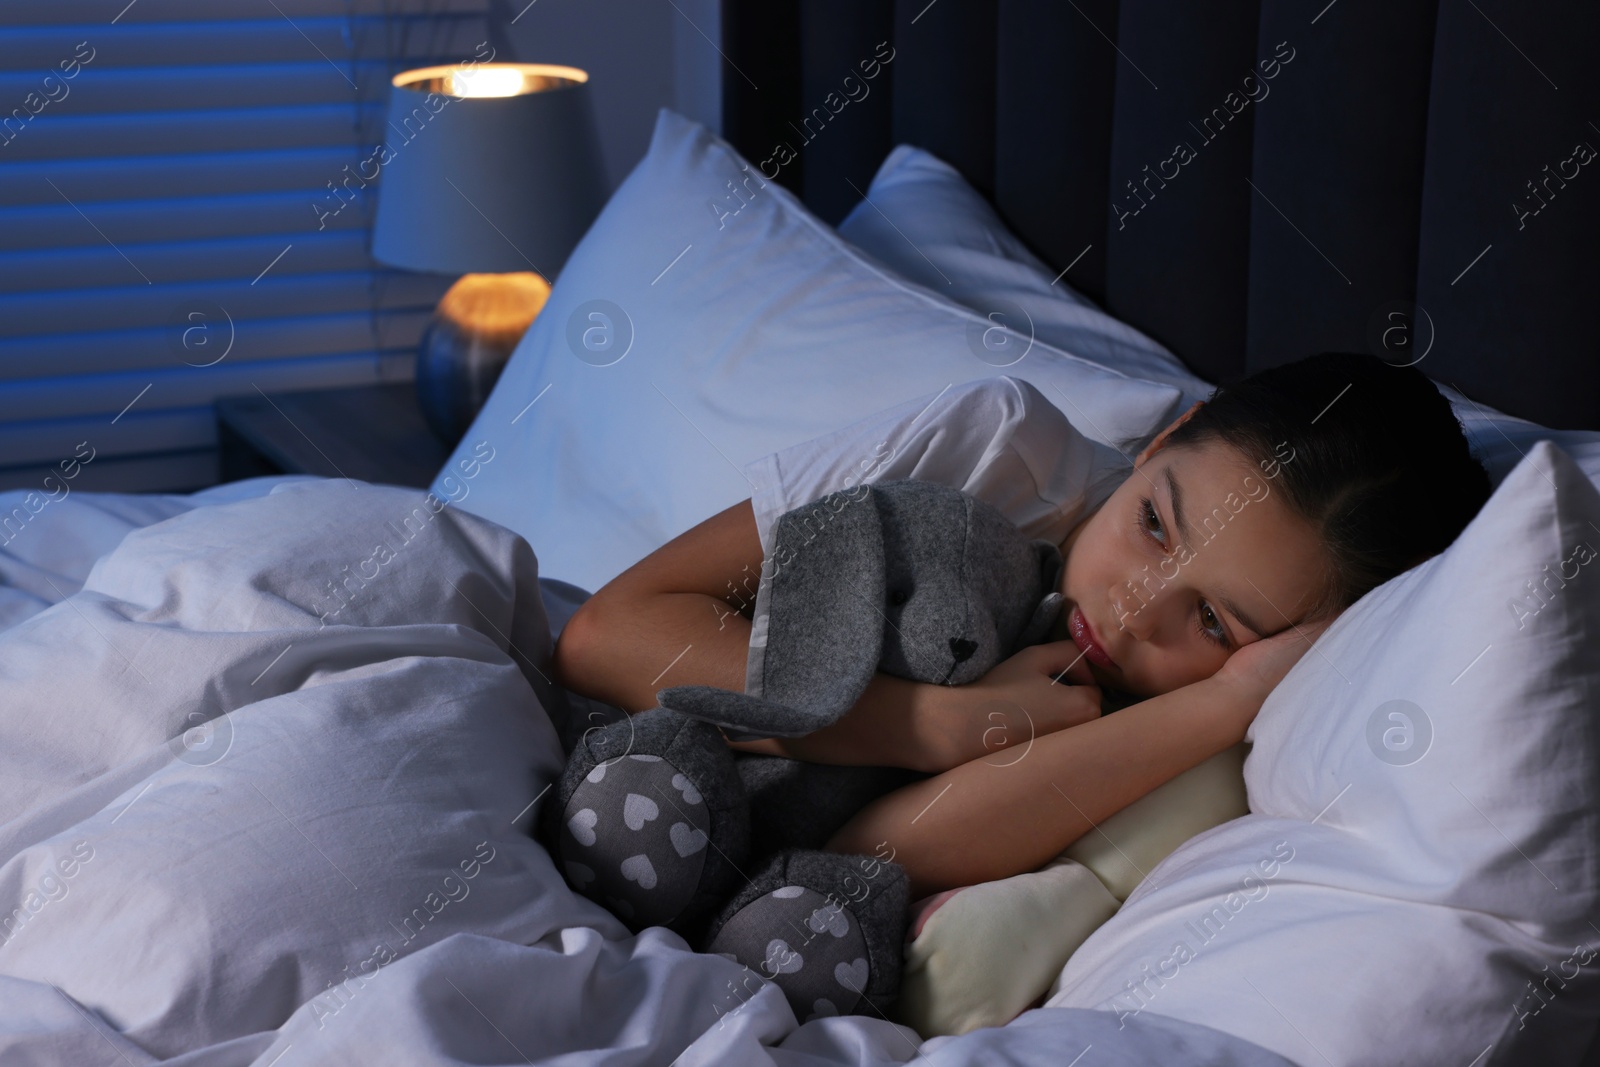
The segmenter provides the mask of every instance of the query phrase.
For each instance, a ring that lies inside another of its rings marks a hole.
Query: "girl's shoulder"
[[[859,484],[908,479],[928,481],[966,491],[990,504],[1031,536],[1054,537],[1088,506],[1098,503],[1096,490],[1107,470],[1123,462],[1115,451],[1086,439],[1035,384],[1012,375],[991,375],[946,387],[875,413],[839,429],[756,460],[742,470],[752,487],[752,504],[764,545],[775,516],[830,493]]]

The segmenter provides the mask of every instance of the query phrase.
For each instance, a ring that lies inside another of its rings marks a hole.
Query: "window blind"
[[[401,69],[489,56],[488,0],[21,0],[0,0],[0,488],[31,487],[85,441],[96,456],[73,486],[134,491],[186,490],[216,480],[215,397],[408,379],[422,329],[451,278],[389,270],[367,254],[378,183],[353,177],[382,140],[389,79]]]

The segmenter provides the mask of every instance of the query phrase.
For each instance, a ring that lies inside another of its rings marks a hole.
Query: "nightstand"
[[[264,474],[303,473],[422,488],[429,486],[451,451],[432,432],[423,417],[412,382],[335,389],[267,394],[258,392],[215,399],[221,480],[225,482]]]

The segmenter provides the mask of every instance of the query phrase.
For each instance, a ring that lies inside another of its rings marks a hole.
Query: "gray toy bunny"
[[[853,707],[877,670],[919,682],[956,685],[974,681],[1017,649],[1044,640],[1060,611],[1061,554],[1053,542],[1027,538],[993,507],[957,489],[908,479],[834,492],[777,519],[754,604],[744,694],[702,685],[658,690],[659,707],[588,732],[577,742],[540,830],[573,888],[606,905],[633,929],[666,925],[702,951],[724,954],[780,985],[799,1019],[891,1007],[898,993],[910,890],[905,871],[890,858],[845,855],[821,850],[830,836],[869,801],[925,775],[893,767],[833,766],[731,751],[723,740],[802,736],[832,724]]]

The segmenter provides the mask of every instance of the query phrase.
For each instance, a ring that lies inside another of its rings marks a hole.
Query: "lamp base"
[[[422,339],[416,369],[417,397],[426,420],[441,441],[452,447],[460,440],[488,397],[515,348],[549,296],[549,283],[532,271],[503,274],[464,274],[444,295]]]

